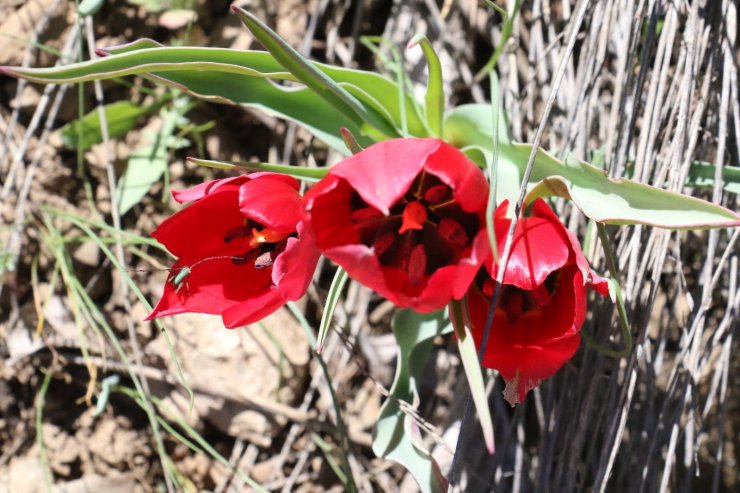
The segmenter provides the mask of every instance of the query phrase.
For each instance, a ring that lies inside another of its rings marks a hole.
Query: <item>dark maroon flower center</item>
[[[557,289],[561,269],[550,274],[541,285],[532,290],[525,290],[512,285],[503,284],[498,305],[496,309],[497,313],[503,314],[513,326],[524,316],[538,316],[541,312],[542,308],[547,305]],[[474,284],[485,299],[490,301],[494,293],[495,282],[485,270],[482,268]]]
[[[456,264],[469,253],[471,244],[480,227],[478,215],[465,212],[454,198],[451,188],[432,175],[423,171],[417,177],[402,198],[391,207],[388,216],[366,203],[357,192],[353,192],[351,202],[351,218],[362,243],[373,248],[382,266],[397,268],[406,273],[411,284],[416,285],[440,267]]]
[[[231,260],[234,265],[244,265],[251,264],[257,269],[261,269],[271,267],[276,257],[285,250],[288,238],[296,236],[296,233],[279,233],[268,229],[258,222],[250,219],[245,219],[243,225],[227,231],[223,238],[223,242],[227,244],[237,239],[248,239],[249,249],[242,255],[233,256]]]

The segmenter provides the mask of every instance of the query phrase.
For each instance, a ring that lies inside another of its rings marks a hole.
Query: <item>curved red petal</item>
[[[291,233],[295,231],[297,223],[301,220],[303,203],[299,193],[297,181],[293,180],[294,183],[287,183],[281,179],[276,179],[272,174],[258,177],[242,184],[239,189],[239,208],[245,216],[260,223],[270,230],[280,233]]]
[[[330,174],[345,179],[353,189],[357,191],[364,201],[387,215],[391,206],[401,198],[424,167],[429,157],[442,145],[442,141],[435,139],[402,138],[379,142],[348,158],[331,168]]]
[[[249,238],[237,238],[228,242],[224,242],[224,236],[230,231],[243,226],[245,218],[238,209],[238,188],[222,186],[163,221],[151,235],[166,247],[173,254],[180,259],[180,265],[188,265],[211,256],[224,256],[241,255],[249,249]]]
[[[504,278],[504,284],[510,284],[525,290],[531,290],[542,284],[549,275],[566,264],[570,255],[570,246],[565,237],[562,225],[534,217],[526,217],[520,219],[516,226],[512,247]],[[504,247],[501,243],[500,250]]]
[[[222,314],[222,318],[224,325],[228,328],[234,328],[256,323],[274,312],[286,303],[286,301],[275,287],[271,288],[241,303],[226,310]]]
[[[167,281],[162,298],[147,319],[190,312],[218,314],[251,298],[259,298],[273,287],[269,269],[257,270],[250,264],[235,265],[229,258],[215,258],[195,265],[177,289],[171,281]]]
[[[482,171],[458,149],[443,141],[439,141],[439,146],[428,158],[424,167],[426,171],[434,175],[451,188],[454,197],[460,204],[463,210],[467,212],[477,212],[486,206],[489,190],[489,185]]]
[[[251,178],[247,174],[223,179],[211,180],[181,191],[172,191],[173,199],[179,203],[192,202],[199,200],[210,193],[222,187],[226,186],[237,187]]]
[[[592,271],[590,271],[590,279],[586,279],[586,284],[594,289],[598,293],[603,296],[610,296],[609,291],[608,281]]]
[[[289,238],[285,249],[275,260],[272,272],[272,280],[283,298],[287,300],[295,301],[304,295],[313,276],[320,254],[310,231],[300,222],[297,227],[298,238]]]
[[[304,220],[306,227],[311,230],[318,246],[322,251],[339,245],[354,244],[360,243],[360,239],[355,229],[350,206],[353,191],[348,182],[343,179],[328,175],[308,191],[304,198],[305,205]]]
[[[565,234],[570,245],[573,256],[571,260],[577,264],[581,271],[585,284],[591,286],[600,294],[604,296],[609,296],[608,283],[605,279],[594,273],[591,269],[589,264],[582,251],[581,245],[573,233],[563,226],[562,230]],[[558,218],[543,199],[535,199],[533,206],[533,216],[540,217],[552,222],[559,222]]]
[[[392,289],[388,283],[386,272],[388,269],[383,267],[378,260],[372,247],[368,247],[362,244],[347,244],[333,247],[323,251],[324,255],[339,265],[343,267],[349,276],[360,283],[370,287],[380,295],[400,306],[408,306],[401,303],[396,289]]]
[[[507,398],[512,404],[523,400],[527,392],[539,384],[541,380],[548,378],[558,371],[576,352],[580,343],[580,336],[576,334],[555,339],[537,340],[537,334],[542,330],[534,330],[531,335],[532,339],[527,341],[528,337],[521,334],[528,331],[540,323],[546,323],[545,319],[533,320],[524,315],[513,325],[502,310],[496,310],[489,339],[482,362],[483,366],[498,370],[506,381],[514,386],[513,401],[510,387]],[[489,304],[476,290],[472,289],[468,297],[468,307],[472,322],[474,339],[479,348],[482,340]]]
[[[499,306],[495,314],[488,343],[484,352],[483,365],[498,370],[507,381],[506,397],[512,404],[523,400],[528,391],[538,385],[540,381],[553,375],[575,354],[580,342],[579,332],[586,314],[586,290],[581,272],[576,265],[570,264],[561,271],[554,291],[545,307],[530,307],[513,318],[509,316],[505,306]],[[489,300],[485,299],[476,288],[468,291],[468,306],[476,344],[480,346],[482,339],[489,307]],[[517,291],[512,294],[526,295],[524,291]]]
[[[499,371],[508,384],[504,394],[508,402],[512,405],[523,401],[528,391],[538,386],[541,381],[554,375],[577,351],[580,344],[580,335],[557,340],[545,346],[531,346],[524,348],[512,348],[509,352],[499,355],[496,365],[506,369]]]

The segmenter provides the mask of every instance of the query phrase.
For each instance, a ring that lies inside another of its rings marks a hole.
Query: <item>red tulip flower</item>
[[[373,145],[331,168],[328,175],[307,192],[305,221],[312,230],[318,246],[325,255],[345,269],[350,276],[400,306],[426,312],[444,307],[452,298],[459,299],[464,295],[489,251],[484,225],[488,183],[479,168],[456,148],[440,140],[432,139],[405,138],[385,141]]]
[[[301,220],[303,201],[298,192],[298,183],[294,178],[272,173],[256,173],[227,179],[210,181],[173,195],[177,202],[194,202],[164,221],[151,235],[161,243],[178,259],[172,268],[162,297],[147,319],[187,312],[221,314],[226,327],[232,328],[256,322],[275,311],[287,301],[299,299],[305,292],[315,269],[320,254]]]
[[[537,199],[533,204],[531,216],[520,219],[515,228],[513,243],[483,360],[483,365],[498,370],[507,383],[504,395],[511,405],[523,401],[527,392],[559,370],[576,352],[580,343],[580,330],[586,316],[587,287],[591,286],[602,295],[608,295],[607,282],[592,272],[576,238],[562,224],[543,199]],[[485,264],[492,267],[490,271],[482,269],[469,291],[467,299],[473,335],[479,347],[481,342],[498,269],[490,259]],[[508,203],[502,203],[497,210],[494,222],[499,251],[503,250],[511,220],[504,217]]]

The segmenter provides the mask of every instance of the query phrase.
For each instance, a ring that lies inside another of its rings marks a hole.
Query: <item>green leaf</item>
[[[345,128],[341,128],[340,131],[345,144],[352,154],[356,154],[362,152],[363,148],[359,145],[356,139],[349,130]]]
[[[472,334],[465,321],[463,302],[453,300],[450,305],[451,309],[450,317],[456,336],[459,351],[468,383],[479,418],[483,434],[484,442],[489,453],[494,453],[494,436],[493,425],[484,384],[480,363]]]
[[[430,42],[426,36],[419,35],[411,41],[410,46],[419,44],[427,61],[428,71],[428,79],[425,100],[426,113],[428,124],[434,136],[441,137],[442,135],[445,100],[442,69],[440,61]]]
[[[692,163],[690,167],[687,183],[688,186],[707,187],[714,187],[716,165],[711,163],[698,161]],[[722,184],[725,191],[737,194],[740,194],[740,167],[724,166],[722,169]]]
[[[571,199],[586,216],[600,223],[613,224],[642,224],[664,228],[675,229],[730,227],[740,225],[740,215],[725,208],[703,200],[624,179],[614,180],[605,175],[601,170],[574,158],[569,158],[564,162],[539,149],[531,179],[537,183],[529,192],[525,201],[529,203],[538,197],[557,196]],[[501,145],[501,166],[505,163],[518,167],[522,173],[532,147],[528,144]]]
[[[163,121],[162,128],[158,133],[146,135],[152,143],[134,150],[129,157],[126,169],[118,182],[118,203],[120,215],[124,214],[140,201],[147,193],[153,184],[158,181],[166,170],[168,165],[170,149],[176,149],[184,144],[183,139],[176,139],[173,134],[180,119],[191,108],[186,99],[174,100],[172,107],[162,109],[160,113]]]
[[[150,39],[142,39],[132,43],[99,51],[110,56],[80,63],[50,68],[0,67],[0,73],[40,83],[66,83],[113,78],[126,75],[141,74],[161,83],[175,87],[209,101],[245,105],[295,122],[304,126],[327,144],[345,154],[349,154],[342,140],[339,129],[343,126],[351,130],[363,147],[372,144],[377,139],[362,135],[359,127],[306,86],[294,87],[280,86],[264,79],[296,81],[296,79],[267,52],[195,47],[163,47]],[[401,127],[401,101],[396,83],[376,73],[337,67],[309,62],[355,97],[363,104],[371,105],[368,111],[379,117],[392,119],[389,124],[397,129]],[[404,94],[409,132],[417,137],[430,135],[411,95]]]
[[[82,0],[79,4],[77,10],[79,16],[82,17],[93,15],[99,11],[103,4],[105,0]]]
[[[220,72],[253,77],[263,77],[282,80],[297,80],[293,76],[277,63],[269,53],[260,51],[242,51],[213,48],[187,47],[173,47],[167,48],[156,46],[152,40],[143,40],[114,49],[117,54],[77,63],[54,67],[44,68],[1,67],[3,73],[38,83],[54,84],[83,82],[153,72],[161,73],[191,71],[207,71],[215,74]],[[105,49],[98,51],[103,54],[108,53]],[[219,79],[214,74],[213,83]]]
[[[70,149],[75,149],[79,146],[83,151],[87,150],[93,145],[103,141],[98,109],[96,108],[88,113],[82,118],[64,125],[60,130],[63,144]],[[155,110],[157,105],[140,106],[128,101],[115,102],[104,106],[104,111],[110,138],[116,138],[124,135],[134,127],[138,118]],[[78,144],[78,137],[82,138]]]
[[[287,42],[281,38],[257,17],[233,4],[232,9],[241,19],[244,24],[280,64],[327,102],[361,129],[365,134],[373,134],[368,127],[371,126],[388,137],[397,135],[395,130],[388,122],[377,117],[348,92],[328,76],[314,66]]]
[[[326,303],[325,303],[319,328],[316,347],[316,352],[321,353],[333,319],[333,315],[340,297],[342,291],[348,279],[346,271],[340,267],[338,267],[329,290]]]
[[[420,314],[410,310],[402,310],[397,313],[392,321],[392,326],[399,348],[395,377],[390,392],[392,397],[387,399],[383,405],[373,433],[373,451],[377,456],[398,462],[411,473],[424,493],[440,493],[447,490],[447,484],[436,462],[422,445],[418,427],[413,418],[401,410],[401,402],[415,408],[419,407],[418,382],[421,376],[433,346],[433,340],[436,336],[448,333],[452,330],[442,310],[428,314]]]
[[[494,129],[493,121],[494,113],[491,104],[467,104],[456,107],[445,116],[444,125],[444,139],[453,145],[460,148],[468,146],[479,146],[491,152],[492,146]],[[498,108],[498,122],[499,144],[506,144],[510,142],[507,117],[503,108]]]
[[[538,197],[558,196],[570,199],[588,217],[598,222],[608,224],[641,224],[670,229],[687,229],[740,226],[740,215],[721,206],[693,197],[624,179],[611,179],[601,170],[587,163],[571,157],[562,161],[541,149],[537,152],[530,180],[531,184],[525,203],[530,203]],[[446,139],[455,145],[464,149],[468,155],[476,157],[479,165],[481,153],[487,160],[492,158],[492,145],[490,141],[493,134],[491,113],[489,105],[466,105],[457,108],[448,114],[445,124]],[[496,192],[498,201],[509,200],[510,209],[518,198],[520,184],[532,148],[531,144],[513,143],[501,133],[499,140],[499,160],[496,181]],[[730,168],[728,175],[732,178],[734,171]]]
[[[242,170],[265,171],[283,174],[302,180],[311,181],[317,181],[327,174],[328,168],[311,168],[277,164],[254,162],[237,162],[210,160],[188,157],[187,161],[197,165],[211,168],[229,170]]]

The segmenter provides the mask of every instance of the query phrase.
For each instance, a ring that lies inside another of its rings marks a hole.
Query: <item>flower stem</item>
[[[618,279],[620,275],[617,262],[604,224],[596,222],[599,237],[604,251],[607,266],[609,270],[611,278],[609,285],[610,293],[616,303],[624,347],[618,350],[607,347],[596,342],[592,336],[585,329],[581,332],[584,339],[588,345],[597,351],[610,357],[619,358],[625,357],[632,352],[633,344],[632,335],[627,313]]]
[[[235,162],[210,160],[187,157],[188,161],[201,166],[220,169],[246,169],[271,172],[283,174],[299,179],[311,181],[318,181],[328,173],[328,169],[324,168],[311,168],[268,163],[252,162]]]

